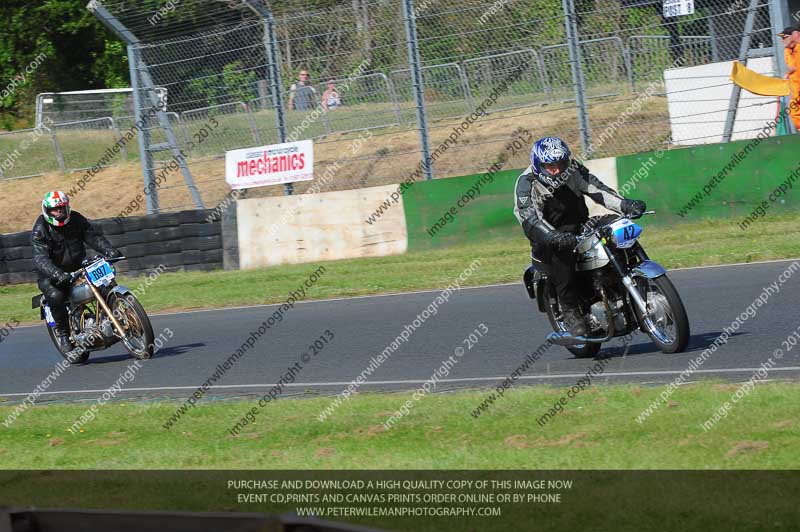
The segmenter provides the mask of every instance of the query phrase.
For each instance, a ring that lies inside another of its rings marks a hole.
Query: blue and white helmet
[[[567,144],[561,139],[557,137],[544,137],[534,143],[531,152],[531,165],[533,172],[537,179],[547,186],[553,189],[560,187],[565,182],[571,161],[571,152]]]

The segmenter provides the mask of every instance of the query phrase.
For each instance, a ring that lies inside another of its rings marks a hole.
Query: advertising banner
[[[313,179],[313,140],[304,140],[294,142],[226,151],[226,181],[233,189],[240,189],[288,183]]]

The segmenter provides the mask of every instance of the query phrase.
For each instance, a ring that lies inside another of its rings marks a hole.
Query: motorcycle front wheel
[[[142,360],[151,358],[155,350],[153,329],[147,313],[137,299],[131,293],[124,297],[114,294],[111,299],[109,305],[125,331],[125,336],[121,340],[130,354],[135,358]]]
[[[668,354],[682,352],[686,349],[690,335],[689,323],[685,308],[677,291],[665,274],[654,279],[641,278],[637,280],[637,287],[647,306],[647,316],[642,315],[637,306],[633,305],[641,329],[649,336],[662,352]]]

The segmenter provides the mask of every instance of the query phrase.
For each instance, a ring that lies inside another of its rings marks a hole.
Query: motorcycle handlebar
[[[654,210],[650,210],[648,211],[644,211],[641,215],[634,218],[635,217],[628,217],[631,219],[638,219],[644,216],[644,215],[655,214],[656,214],[656,211]]]
[[[85,266],[69,274],[71,278],[71,283],[78,279],[85,271]],[[124,256],[113,258],[105,258],[106,262],[111,263],[122,261],[128,258]],[[97,257],[89,262],[93,262],[102,257]],[[88,265],[86,262],[83,263]]]
[[[580,234],[576,235],[576,238],[578,243],[572,251],[576,253],[579,243],[588,238],[594,234],[599,228],[595,228],[591,233],[584,234]],[[655,210],[649,210],[643,212],[640,216],[635,218],[629,217],[631,219],[636,219],[640,218],[645,215],[657,214]],[[625,217],[625,214],[620,216]]]

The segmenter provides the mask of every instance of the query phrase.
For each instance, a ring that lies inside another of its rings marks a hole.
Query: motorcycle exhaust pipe
[[[614,337],[615,333],[613,316],[605,294],[603,294],[603,303],[606,309],[608,328],[606,337],[599,337],[573,336],[569,331],[553,332],[547,335],[546,341],[556,345],[565,346],[569,346],[590,343],[604,343],[609,341]]]
[[[604,337],[600,338],[596,337],[574,336],[569,331],[559,332],[553,332],[547,335],[546,340],[547,341],[553,344],[563,346],[569,346],[590,343],[604,343],[610,341],[614,336],[613,330]]]

